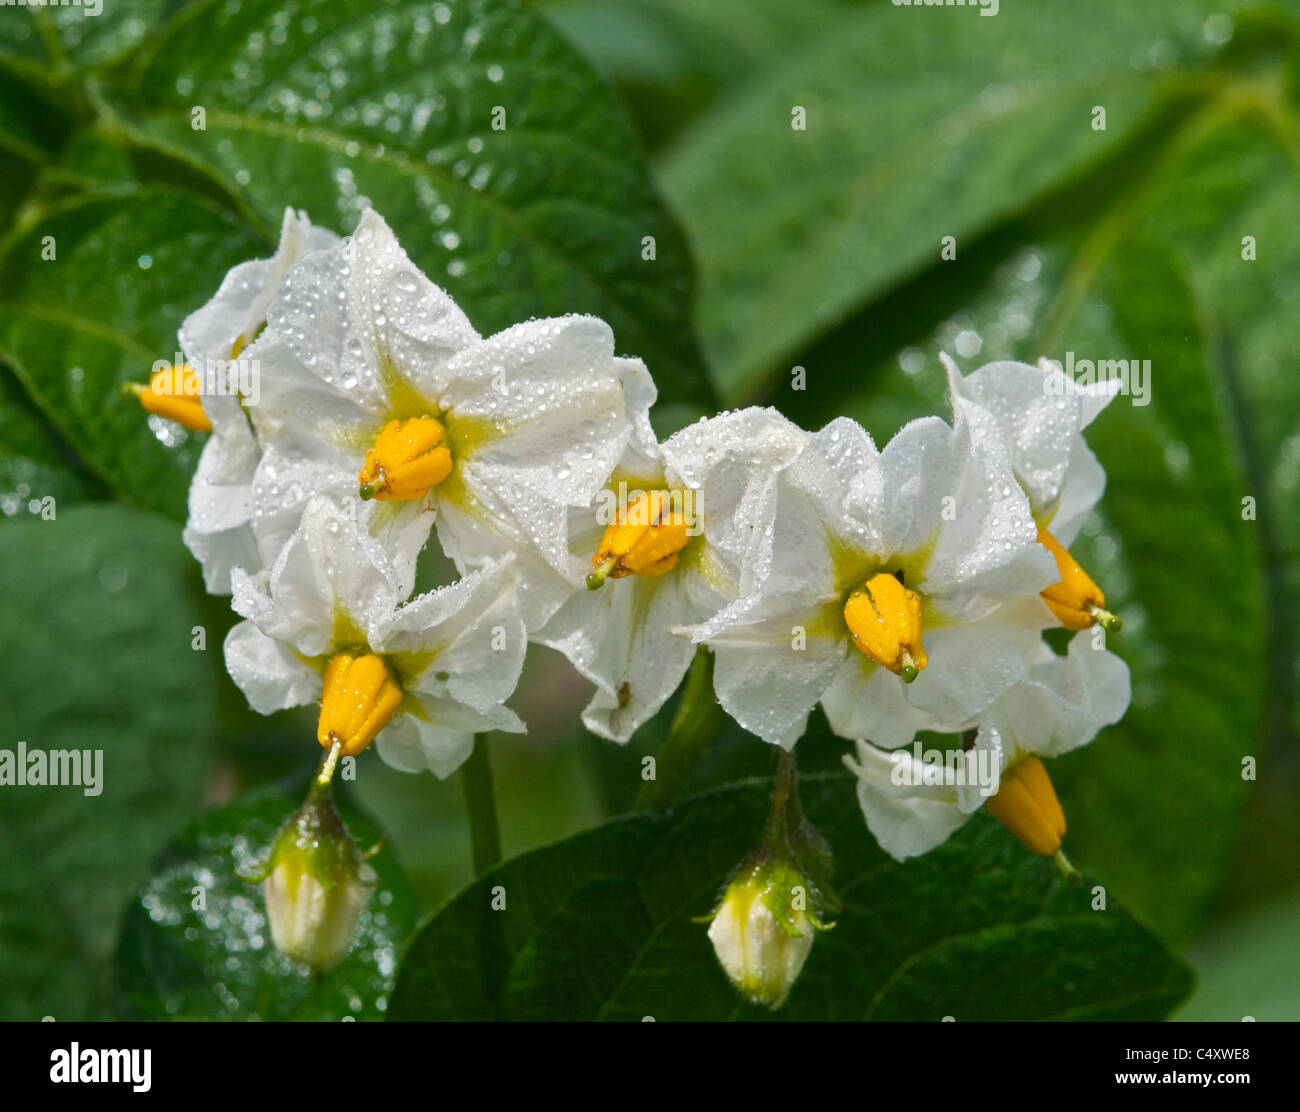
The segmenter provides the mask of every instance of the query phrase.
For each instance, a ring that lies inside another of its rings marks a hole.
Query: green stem
[[[666,807],[676,799],[725,722],[725,714],[715,697],[713,689],[713,657],[704,646],[700,646],[686,680],[682,698],[668,733],[655,762],[655,778],[644,783],[634,803],[634,811],[645,811]]]
[[[474,873],[476,878],[481,876],[501,859],[500,833],[495,801],[490,757],[485,736],[478,734],[470,756],[461,768],[461,777],[468,817]]]
[[[779,748],[777,773],[771,798],[770,809],[763,835],[763,842],[785,844],[788,838],[787,829],[790,824],[789,819],[793,819],[796,827],[804,821],[798,795],[796,761],[793,753]]]

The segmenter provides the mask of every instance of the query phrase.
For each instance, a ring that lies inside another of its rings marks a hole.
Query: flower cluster
[[[150,411],[211,431],[192,486],[186,537],[212,593],[229,593],[241,618],[224,645],[229,673],[260,713],[319,701],[318,741],[330,762],[371,745],[396,768],[448,776],[470,754],[476,732],[526,728],[508,707],[529,641],[559,650],[596,689],[582,717],[589,730],[622,743],[672,696],[701,644],[712,654],[716,699],[743,728],[789,753],[819,703],[833,731],[854,743],[851,767],[867,824],[885,850],[900,859],[932,849],[983,803],[1034,852],[1059,857],[1065,821],[1041,759],[1083,744],[1125,712],[1128,669],[1104,649],[1104,632],[1119,628],[1101,591],[1067,550],[1104,488],[1104,473],[1080,434],[1115,393],[1108,385],[1078,387],[1055,367],[995,362],[965,377],[945,356],[953,413],[910,422],[883,449],[848,418],[809,434],[772,409],[750,408],[703,419],[660,442],[649,421],[657,390],[642,361],[617,356],[609,326],[588,315],[526,321],[484,338],[450,297],[418,271],[378,213],[366,211],[352,236],[341,240],[288,211],[276,255],[238,266],[180,331],[185,362],[138,391]],[[417,560],[432,536],[458,572],[454,583],[414,595]],[[244,361],[258,387],[181,397]],[[957,761],[907,749],[922,731],[953,735]],[[1060,627],[1077,632],[1063,657],[1043,637]],[[714,921],[719,954],[759,953],[736,945]]]

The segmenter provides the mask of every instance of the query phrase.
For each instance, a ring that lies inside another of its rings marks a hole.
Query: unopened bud
[[[765,869],[762,865],[731,882],[707,932],[720,962],[736,988],[753,1003],[778,1008],[784,1003],[812,948],[816,925],[800,904],[798,894],[806,889],[798,873],[788,868]]]
[[[720,963],[735,987],[751,1002],[775,1009],[784,1003],[810,954],[816,932],[832,928],[823,916],[837,913],[842,906],[829,887],[831,853],[828,844],[802,814],[793,755],[782,751],[768,819],[759,843],[734,873],[712,917],[708,934]]]
[[[282,827],[265,862],[246,879],[262,880],[271,935],[276,947],[287,956],[320,972],[337,964],[349,950],[360,915],[377,883],[377,877],[353,841],[332,802],[328,788],[316,784],[304,805]]]

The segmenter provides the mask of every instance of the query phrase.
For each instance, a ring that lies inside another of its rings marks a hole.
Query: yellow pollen
[[[364,750],[391,719],[401,703],[403,693],[392,678],[383,658],[374,654],[354,655],[342,652],[331,658],[325,670],[317,737],[321,746],[329,751],[338,744],[340,756],[356,756]]]
[[[684,497],[681,493],[664,490],[641,490],[628,499],[624,519],[607,526],[592,561],[595,571],[586,577],[589,589],[598,589],[606,578],[621,578],[633,574],[654,577],[663,575],[675,566],[690,536],[684,517]]]
[[[879,573],[850,595],[843,612],[855,646],[876,663],[901,676],[905,682],[911,683],[927,665],[928,659],[922,644],[922,605],[920,595],[906,588],[893,574]]]
[[[367,452],[364,464],[358,475],[361,498],[383,501],[399,501],[419,498],[450,475],[453,463],[442,424],[430,415],[405,420],[388,422]]]
[[[1046,769],[1041,760],[1034,756],[1028,756],[1002,771],[999,790],[985,803],[990,813],[1002,823],[1031,851],[1044,856],[1055,857],[1060,854],[1062,839],[1066,831],[1066,820]]]
[[[194,369],[188,363],[169,366],[154,373],[148,385],[126,384],[122,392],[134,394],[147,412],[175,421],[187,428],[197,431],[211,431],[211,424],[203,409],[199,393],[199,379]]]
[[[1098,622],[1109,632],[1118,632],[1122,626],[1121,619],[1104,609],[1105,598],[1101,590],[1065,548],[1047,530],[1039,528],[1037,539],[1054,557],[1061,578],[1059,582],[1041,592],[1041,597],[1065,628],[1072,630],[1083,630]]]

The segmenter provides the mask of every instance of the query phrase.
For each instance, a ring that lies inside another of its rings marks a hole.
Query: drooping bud
[[[194,431],[211,431],[212,426],[202,406],[197,372],[187,362],[161,368],[153,374],[148,385],[128,384],[123,387],[123,392],[133,394],[147,412],[172,420]]]
[[[1062,840],[1066,832],[1066,819],[1045,766],[1039,758],[1031,755],[1023,758],[1002,771],[998,790],[985,804],[991,814],[1005,826],[1032,852],[1055,859],[1068,878],[1076,880],[1079,875],[1062,853]]]
[[[322,695],[317,737],[321,746],[328,750],[338,744],[341,756],[357,756],[368,746],[393,717],[402,702],[402,691],[392,677],[383,657],[370,653],[359,655],[340,653],[331,658],[324,672]]]
[[[922,644],[922,600],[917,593],[905,587],[897,577],[888,573],[879,573],[851,594],[844,608],[844,617],[855,646],[878,664],[901,676],[905,682],[911,683],[929,662]]]
[[[448,477],[452,470],[453,461],[442,423],[431,415],[387,422],[368,452],[358,476],[361,498],[383,501],[399,501],[419,498]]]
[[[624,520],[614,522],[606,528],[592,561],[595,571],[587,576],[587,587],[598,589],[607,577],[617,579],[634,574],[652,577],[661,576],[675,567],[690,536],[683,509],[683,494],[664,490],[638,491],[628,500]]]
[[[761,864],[730,884],[707,932],[720,963],[737,989],[751,1002],[775,1008],[783,1005],[813,946],[815,925],[804,910],[793,905],[793,893],[801,887],[805,879],[796,871],[775,866],[765,870]]]
[[[242,875],[248,880],[262,880],[269,925],[273,942],[282,953],[311,967],[317,973],[338,964],[350,947],[360,915],[377,883],[377,876],[358,849],[333,804],[328,780],[317,779],[302,807],[283,825],[265,861]]]
[[[1059,582],[1041,592],[1041,597],[1065,628],[1076,631],[1088,628],[1097,621],[1109,632],[1118,632],[1122,626],[1120,618],[1104,609],[1105,598],[1101,590],[1066,549],[1046,529],[1039,529],[1037,539],[1054,557],[1060,577]]]
[[[816,932],[832,927],[822,917],[841,906],[828,887],[831,857],[828,845],[802,815],[798,799],[793,757],[783,751],[770,814],[761,841],[734,874],[711,918],[708,934],[720,963],[737,990],[753,1003],[777,1009],[785,1002],[811,951]]]

